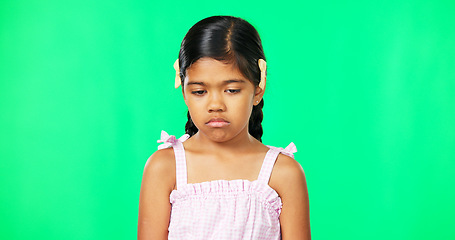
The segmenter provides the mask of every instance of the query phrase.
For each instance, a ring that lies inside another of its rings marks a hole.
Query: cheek
[[[185,100],[185,104],[186,104],[191,117],[194,123],[197,124],[197,123],[201,117],[203,117],[204,114],[203,113],[205,112],[203,108],[203,104],[200,104],[202,103],[194,100],[195,99],[188,98]]]
[[[186,103],[188,110],[190,113],[192,117],[193,118],[198,116],[198,114],[196,113],[200,112],[200,110],[198,106],[198,104],[197,104],[192,101],[187,101],[184,103]]]
[[[247,98],[243,99],[237,103],[236,107],[237,111],[236,111],[239,118],[243,118],[245,120],[249,120],[252,111],[253,105],[253,100],[249,97],[245,97]]]

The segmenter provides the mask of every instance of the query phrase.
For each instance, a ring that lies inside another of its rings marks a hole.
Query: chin
[[[212,141],[220,143],[223,142],[228,141],[230,139],[228,135],[224,133],[220,133],[216,132],[218,133],[213,133],[207,136],[212,140]]]
[[[204,131],[204,135],[205,135],[211,140],[219,143],[224,142],[230,140],[231,137],[227,133],[225,129],[212,129],[208,131]]]

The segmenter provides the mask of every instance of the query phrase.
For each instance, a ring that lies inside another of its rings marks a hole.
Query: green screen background
[[[455,239],[455,177],[455,2],[402,0],[388,1],[189,1],[177,2],[155,1],[39,1],[35,0],[23,1],[4,0],[0,4],[0,239],[134,239],[136,235],[138,200],[143,167],[147,159],[155,150],[161,129],[178,136],[184,133],[186,110],[180,91],[173,88],[174,76],[173,64],[178,55],[179,45],[187,30],[197,21],[207,16],[224,14],[242,17],[256,26],[262,37],[268,63],[268,86],[265,98],[263,143],[284,147],[292,141],[297,145],[296,158],[305,169],[310,197],[312,235],[314,239]]]

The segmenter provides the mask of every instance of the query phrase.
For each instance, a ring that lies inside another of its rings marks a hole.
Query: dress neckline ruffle
[[[280,197],[276,191],[267,184],[262,183],[257,180],[252,181],[240,179],[234,180],[217,180],[198,183],[192,183],[183,185],[178,189],[173,190],[170,195],[170,202],[174,203],[177,201],[184,201],[190,199],[210,198],[229,197],[236,197],[243,194],[254,195],[268,207],[271,212],[279,216],[282,206],[282,202]]]

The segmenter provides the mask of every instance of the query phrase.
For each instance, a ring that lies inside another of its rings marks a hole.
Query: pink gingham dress
[[[253,181],[245,180],[218,180],[191,184],[187,184],[187,174],[185,152],[182,142],[187,139],[189,135],[185,135],[178,139],[162,131],[162,138],[157,142],[163,142],[159,149],[172,146],[176,157],[176,181],[177,189],[172,191],[170,195],[170,202],[172,206],[168,239],[188,240],[197,239],[236,240],[240,239],[269,240],[281,239],[280,224],[279,218],[282,206],[281,199],[275,190],[271,188],[268,184],[274,164],[279,153],[285,154],[292,157],[296,149],[293,142],[285,149],[270,146],[264,160],[257,180]]]

